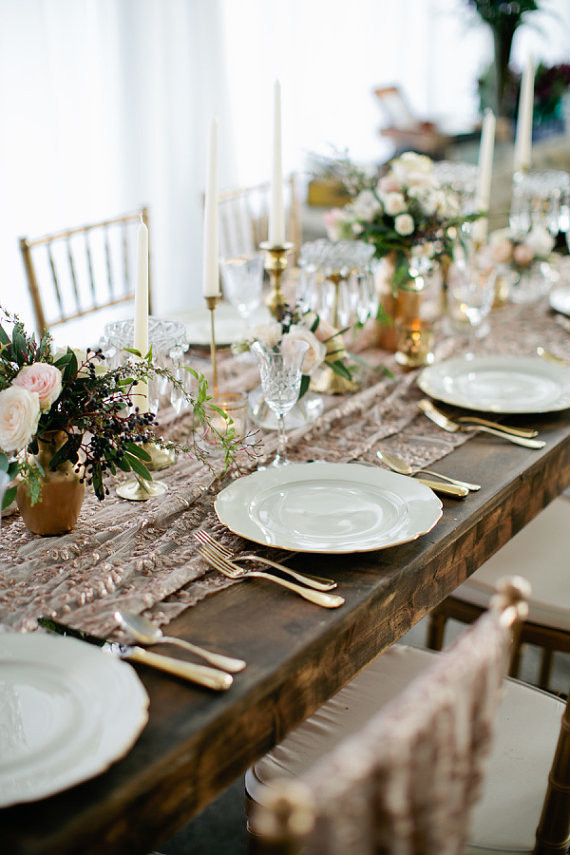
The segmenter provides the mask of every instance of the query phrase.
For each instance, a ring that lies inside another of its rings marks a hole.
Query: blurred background
[[[554,133],[570,152],[570,110],[567,93],[570,56],[570,0],[506,3],[463,0],[175,0],[0,0],[0,185],[3,203],[0,207],[0,303],[29,323],[32,316],[18,245],[20,235],[34,236],[106,217],[147,204],[150,208],[154,313],[163,316],[201,303],[202,201],[205,183],[207,136],[212,115],[219,116],[221,189],[270,179],[272,94],[275,78],[282,83],[284,171],[309,175],[313,152],[347,151],[355,161],[378,164],[387,161],[403,143],[386,128],[415,126],[443,142],[433,156],[475,158],[481,105],[498,106],[486,89],[497,46],[497,33],[488,14],[495,5],[519,12],[507,54],[510,73],[500,111],[504,115],[503,136],[509,145],[516,102],[516,80],[530,53],[544,67],[542,85],[547,100],[555,89],[556,105],[546,117],[543,134]],[[394,104],[374,92],[396,86],[401,99]]]

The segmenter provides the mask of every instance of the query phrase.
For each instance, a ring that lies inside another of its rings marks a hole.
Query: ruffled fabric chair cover
[[[419,855],[454,855],[463,851],[467,838],[470,813],[481,791],[484,759],[488,752],[511,638],[510,623],[523,604],[519,602],[518,607],[487,613],[383,708],[358,732],[349,737],[293,782],[279,779],[268,785],[267,796],[252,817],[255,831],[262,837],[276,839],[302,837],[302,855]]]

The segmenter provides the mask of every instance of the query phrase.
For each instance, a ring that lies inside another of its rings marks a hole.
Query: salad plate
[[[413,479],[372,466],[354,464],[317,462],[313,463],[293,463],[285,466],[262,469],[235,481],[220,492],[214,504],[219,520],[235,533],[258,543],[296,551],[337,554],[376,550],[411,541],[432,529],[442,516],[442,503],[431,490]]]
[[[446,360],[423,369],[417,380],[418,385],[425,394],[449,404],[473,410],[503,414],[522,414],[554,412],[570,407],[570,368],[557,365],[537,357],[495,356],[468,356]]]
[[[135,671],[126,663],[115,659],[98,648],[68,637],[57,637],[38,632],[22,634],[5,632],[0,635],[0,807],[41,799],[86,780],[103,771],[130,749],[148,720],[148,696]]]

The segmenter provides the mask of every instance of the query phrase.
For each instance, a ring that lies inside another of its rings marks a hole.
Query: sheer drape
[[[36,235],[110,215],[148,203],[151,215],[154,304],[159,315],[197,303],[200,292],[202,205],[208,125],[212,114],[218,113],[222,130],[221,155],[221,182],[232,183],[232,152],[225,87],[224,53],[219,0],[22,0],[16,4],[1,0],[0,5],[0,185],[3,203],[0,207],[0,303],[31,322],[31,313],[17,242],[20,235]]]

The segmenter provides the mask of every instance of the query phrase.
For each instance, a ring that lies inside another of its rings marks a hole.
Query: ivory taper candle
[[[148,230],[141,217],[141,221],[138,227],[137,236],[137,259],[135,293],[134,324],[134,334],[133,347],[139,351],[145,357],[149,349],[148,330],[148,304],[149,300],[148,279]],[[135,392],[135,404],[141,412],[146,412],[148,408],[148,392],[147,385],[143,383],[138,383]]]
[[[479,153],[477,186],[475,203],[476,209],[488,211],[489,207],[493,165],[496,120],[492,110],[486,109],[484,117],[481,135]],[[473,224],[473,234],[477,243],[484,243],[487,237],[488,223],[487,217],[482,217]]]
[[[285,223],[283,197],[282,152],[281,107],[281,90],[280,83],[276,79],[274,88],[273,137],[273,154],[269,222],[269,243],[273,246],[283,246],[285,242]]]
[[[215,297],[219,295],[218,241],[218,121],[214,117],[211,124],[210,132],[204,219],[203,264],[203,297]]]
[[[514,153],[514,171],[528,170],[531,164],[533,115],[534,93],[534,62],[530,56],[523,71],[520,93]]]

